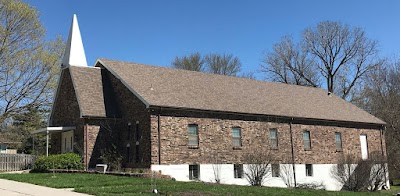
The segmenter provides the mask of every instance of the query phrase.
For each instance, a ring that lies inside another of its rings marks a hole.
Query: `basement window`
[[[312,164],[306,164],[305,167],[306,165],[305,169],[306,167],[306,176],[313,176],[313,169]]]
[[[271,168],[272,172],[271,170],[272,176],[273,177],[280,177],[280,165],[278,164],[271,164]]]
[[[243,178],[243,164],[234,164],[234,178]]]
[[[198,165],[189,165],[189,180],[199,180],[200,168],[200,166]]]

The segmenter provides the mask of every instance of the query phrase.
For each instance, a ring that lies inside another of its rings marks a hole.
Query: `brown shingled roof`
[[[93,67],[71,66],[69,67],[73,83],[79,106],[81,112],[81,116],[104,117],[118,117],[118,108],[113,98],[114,96],[112,92],[106,87],[110,86],[107,83],[108,81],[103,72],[100,68]]]
[[[332,94],[329,97],[326,91],[318,88],[307,87],[277,83],[274,83],[242,78],[204,73],[153,66],[139,64],[105,59],[100,59],[99,62],[107,69],[118,78],[135,94],[148,106],[155,106],[229,112],[251,114],[255,114],[279,116],[312,119],[379,124],[384,124],[384,122],[363,110]]]

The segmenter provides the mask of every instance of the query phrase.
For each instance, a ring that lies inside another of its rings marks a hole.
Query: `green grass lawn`
[[[400,190],[396,185],[392,190],[373,193],[335,192],[319,190],[297,189],[272,188],[264,187],[237,186],[229,185],[221,185],[196,182],[179,182],[168,180],[159,179],[155,180],[131,177],[126,177],[97,174],[78,174],[56,173],[55,175],[47,173],[31,173],[29,174],[1,174],[0,178],[12,180],[57,188],[75,188],[76,192],[86,193],[99,196],[120,195],[140,195],[145,194],[150,195],[153,187],[157,188],[162,195],[182,195],[186,196],[193,195],[236,195],[240,196],[251,195],[294,195],[298,196],[321,195],[327,196],[332,195],[392,195]]]

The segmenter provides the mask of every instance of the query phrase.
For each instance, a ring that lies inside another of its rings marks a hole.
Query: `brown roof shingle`
[[[157,106],[179,108],[186,108],[204,110],[279,116],[298,118],[367,123],[378,124],[384,124],[384,122],[363,110],[333,94],[329,96],[326,91],[318,88],[306,87],[301,86],[267,82],[249,79],[182,70],[126,62],[104,59],[98,59],[101,64],[124,83],[134,93],[149,106]]]
[[[81,112],[81,116],[106,117],[119,117],[118,108],[113,98],[113,94],[107,87],[109,86],[105,83],[109,82],[104,75],[104,74],[101,68],[91,67],[71,66],[69,67],[73,83],[79,106]]]

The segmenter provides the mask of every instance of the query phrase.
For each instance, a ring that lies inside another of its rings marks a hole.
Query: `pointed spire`
[[[62,68],[66,68],[70,66],[87,66],[87,63],[85,54],[82,40],[80,32],[76,15],[74,13],[71,26],[68,39],[66,46],[62,63]]]

